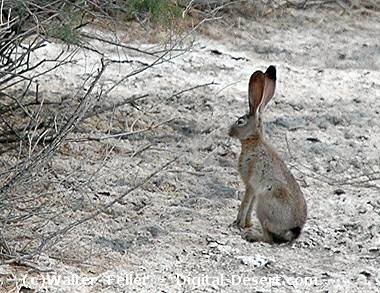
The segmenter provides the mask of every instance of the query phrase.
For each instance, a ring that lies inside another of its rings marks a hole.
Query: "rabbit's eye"
[[[236,123],[238,124],[236,125],[241,125],[245,124],[245,120],[243,119],[238,119]]]

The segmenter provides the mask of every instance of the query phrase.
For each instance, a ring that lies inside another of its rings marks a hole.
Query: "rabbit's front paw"
[[[243,228],[249,228],[253,226],[252,222],[250,221],[252,220],[247,218],[245,221],[245,227]]]
[[[242,225],[241,221],[238,219],[234,220],[229,226],[229,227],[234,228],[236,228],[240,230],[244,228],[244,225]]]

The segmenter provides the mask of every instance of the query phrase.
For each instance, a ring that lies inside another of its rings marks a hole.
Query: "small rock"
[[[305,139],[308,141],[313,142],[322,142],[317,138],[313,137],[309,137]]]
[[[334,189],[334,194],[338,195],[345,194],[345,191],[342,189],[336,189],[335,191]]]
[[[380,250],[380,248],[378,247],[371,247],[367,250],[370,252],[374,253],[375,252],[379,252]]]
[[[364,214],[368,211],[363,207],[361,207],[358,211],[359,214]]]
[[[214,248],[218,247],[218,243],[214,242],[210,242],[208,245],[209,247]]]
[[[215,242],[215,239],[211,237],[206,237],[206,239],[205,240],[207,241],[207,245],[208,244],[212,242]]]
[[[363,275],[367,278],[369,278],[371,275],[372,274],[366,271],[362,271],[359,273]]]
[[[262,268],[268,266],[272,261],[269,260],[262,256],[258,255],[254,256],[237,256],[236,258],[240,260],[242,264],[255,267],[258,268]]]
[[[215,49],[214,49],[210,51],[212,54],[218,55],[222,55],[223,53]]]
[[[339,53],[338,55],[338,59],[343,60],[346,58],[346,54],[342,53]]]
[[[332,248],[331,251],[336,254],[342,253],[341,252],[341,250],[337,248]]]
[[[216,243],[220,245],[225,245],[228,243],[224,240],[216,240]]]
[[[331,276],[328,272],[324,272],[323,274],[322,272],[322,278],[330,278]]]
[[[36,292],[35,290],[28,287],[22,286],[19,290],[18,292],[22,293],[31,292]]]
[[[366,141],[369,140],[369,137],[366,135],[360,135],[355,138],[362,141]]]

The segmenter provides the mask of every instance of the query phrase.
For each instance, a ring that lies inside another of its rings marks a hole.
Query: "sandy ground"
[[[100,215],[69,232],[53,249],[36,260],[40,268],[53,270],[49,272],[39,272],[14,266],[1,266],[0,271],[7,291],[16,287],[13,278],[19,278],[17,285],[44,292],[380,292],[380,203],[378,181],[366,181],[365,173],[380,177],[380,17],[369,18],[329,17],[320,13],[307,13],[295,18],[268,19],[261,22],[242,20],[239,27],[208,26],[207,34],[196,35],[191,51],[125,81],[110,93],[98,106],[111,105],[124,98],[146,93],[150,96],[137,102],[135,107],[127,105],[85,122],[71,138],[94,136],[106,136],[114,131],[133,131],[145,129],[152,123],[166,122],[152,130],[120,139],[66,143],[54,158],[51,167],[57,179],[49,189],[63,191],[55,199],[61,203],[62,213],[50,220],[43,229],[50,232],[90,213],[123,193],[157,168],[174,158],[178,159],[143,187]],[[277,66],[278,80],[276,93],[265,114],[267,138],[284,159],[299,181],[308,203],[308,220],[301,238],[291,245],[273,245],[247,242],[242,239],[238,230],[230,227],[236,215],[244,187],[238,176],[236,164],[240,143],[227,137],[227,127],[247,111],[247,85],[250,74],[257,69],[264,70],[270,64]],[[64,95],[72,95],[100,60],[96,54],[79,52],[76,56],[77,64],[62,68],[41,79],[41,94],[47,99],[59,99]],[[109,66],[101,83],[105,90],[136,66],[136,63]],[[111,46],[105,49],[110,57],[152,62],[155,58],[125,50],[118,52]],[[60,44],[50,44],[39,57],[52,54],[60,49]],[[211,82],[215,84],[179,94],[183,90]],[[135,43],[142,48],[156,50],[159,45]],[[33,216],[30,220],[31,227],[38,222]]]

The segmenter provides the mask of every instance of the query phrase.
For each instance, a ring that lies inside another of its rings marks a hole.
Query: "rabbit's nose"
[[[230,137],[234,136],[234,129],[231,127],[230,129],[229,127],[228,134]]]

